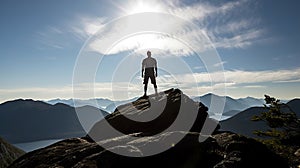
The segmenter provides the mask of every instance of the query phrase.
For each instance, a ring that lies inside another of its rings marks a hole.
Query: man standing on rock
[[[144,96],[148,95],[147,94],[147,87],[149,78],[151,79],[151,83],[153,84],[155,90],[155,94],[157,94],[157,87],[156,83],[157,71],[157,63],[156,59],[152,58],[151,56],[151,52],[149,51],[147,51],[147,55],[148,57],[143,60],[142,63],[142,78],[144,78],[144,83],[143,81],[144,87]]]

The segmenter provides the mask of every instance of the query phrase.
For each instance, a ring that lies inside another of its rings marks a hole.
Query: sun
[[[131,2],[126,9],[126,13],[130,15],[133,14],[149,12],[164,12],[162,5],[158,2],[160,1],[149,1],[140,0],[132,2]]]

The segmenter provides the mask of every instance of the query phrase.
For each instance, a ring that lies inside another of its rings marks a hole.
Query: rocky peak
[[[201,103],[195,102],[178,89],[170,89],[156,95],[152,95],[145,97],[138,98],[137,100],[117,107],[113,113],[105,117],[106,120],[102,120],[94,125],[89,133],[89,136],[96,141],[114,137],[122,135],[114,132],[111,128],[115,129],[125,135],[135,133],[140,133],[144,136],[149,136],[158,134],[166,130],[170,132],[175,131],[183,131],[200,132],[204,123],[205,122],[210,123],[216,127],[218,126],[217,122],[208,118],[207,108]]]
[[[6,167],[10,164],[16,159],[25,153],[25,152],[17,148],[10,144],[0,137],[0,168],[4,168]]]

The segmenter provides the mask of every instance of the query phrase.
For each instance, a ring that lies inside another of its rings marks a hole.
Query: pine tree
[[[270,128],[266,131],[258,130],[254,131],[254,134],[265,137],[269,137],[269,139],[257,139],[268,146],[272,150],[276,153],[287,159],[291,166],[292,167],[297,167],[300,163],[300,158],[294,155],[295,151],[300,150],[300,121],[297,117],[296,114],[287,104],[283,103],[278,99],[265,95],[265,102],[264,106],[269,111],[263,112],[259,115],[252,117],[252,121],[264,121]]]
[[[265,95],[265,100],[266,104],[264,104],[265,108],[269,109],[268,110],[267,112],[263,112],[259,115],[252,118],[253,121],[265,121],[270,128],[266,131],[262,131],[258,130],[254,132],[256,134],[260,136],[266,136],[271,137],[278,138],[281,140],[291,140],[296,137],[300,135],[300,121],[297,117],[296,114],[287,104],[280,102],[280,100],[273,97],[271,97],[267,95]]]

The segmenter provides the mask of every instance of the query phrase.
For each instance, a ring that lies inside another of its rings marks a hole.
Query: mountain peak
[[[178,89],[170,89],[165,91],[145,97],[141,97],[136,100],[135,101],[118,106],[113,113],[105,117],[106,120],[102,120],[95,124],[89,133],[93,137],[98,141],[107,138],[111,138],[117,135],[110,135],[112,132],[107,130],[106,123],[107,122],[116,129],[121,132],[125,134],[129,134],[139,132],[141,132],[146,135],[153,135],[158,133],[170,127],[176,119],[178,115],[183,115],[182,112],[188,120],[189,116],[191,121],[195,119],[195,124],[190,126],[192,127],[186,130],[184,124],[181,125],[183,127],[177,126],[175,131],[193,131],[200,132],[205,121],[208,116],[207,109],[202,103],[195,102],[186,95],[182,93],[182,91]],[[209,121],[213,123],[213,120]]]
[[[5,106],[16,106],[14,107],[19,108],[31,106],[34,104],[36,105],[39,104],[41,106],[47,106],[48,104],[42,101],[30,99],[15,99],[17,100],[13,100],[5,102],[1,104],[0,105]]]
[[[2,104],[10,103],[15,102],[33,102],[36,100],[30,99],[26,99],[18,98],[20,99],[10,100],[3,103]]]
[[[60,103],[53,105],[40,101],[18,99],[18,100],[9,101],[0,105],[0,134],[4,138],[11,143],[19,143],[36,141],[41,140],[58,139],[62,139],[77,136],[83,136],[87,133],[82,127],[77,114],[82,114],[83,117],[80,119],[85,119],[89,121],[85,123],[85,128],[89,128],[103,116],[108,114],[105,112],[95,107],[91,108],[79,108],[78,110],[66,104]],[[104,115],[99,116],[100,112]]]

